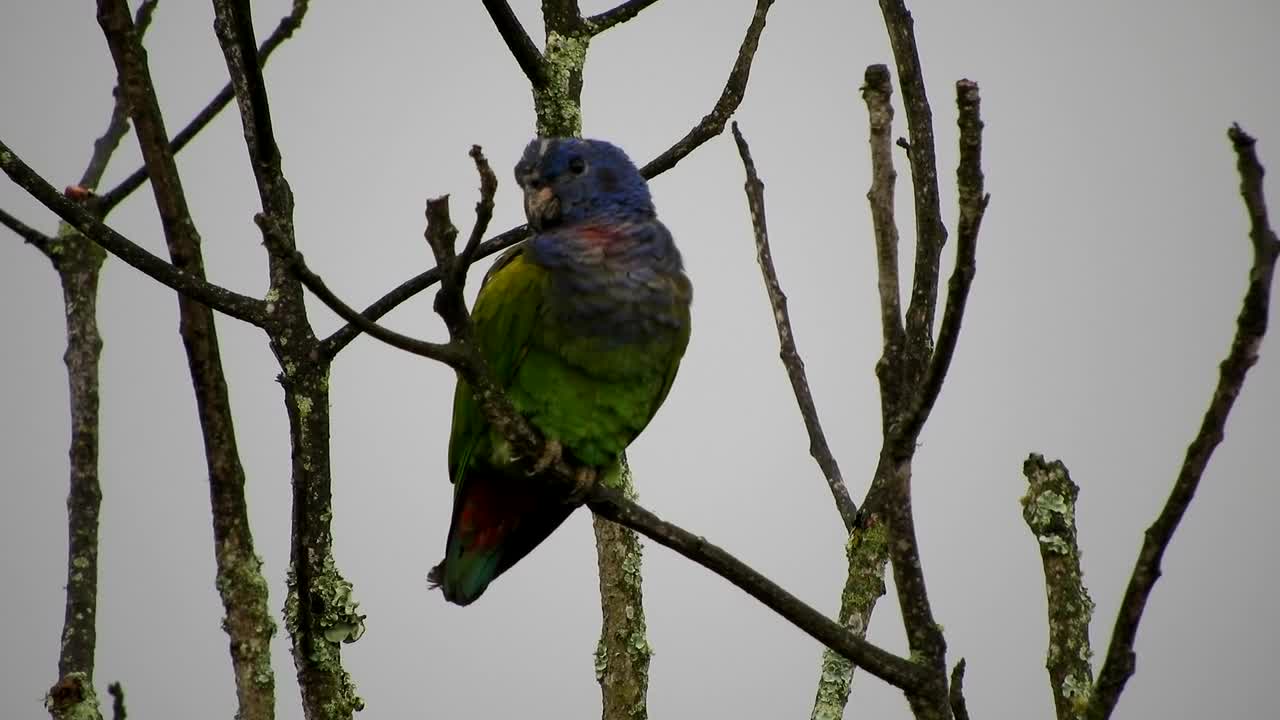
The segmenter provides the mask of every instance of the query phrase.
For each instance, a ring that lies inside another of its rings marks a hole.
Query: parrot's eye
[[[580,175],[586,171],[586,162],[579,156],[575,156],[569,159],[568,167],[571,172],[576,175]]]
[[[527,177],[524,184],[530,189],[535,190],[539,190],[545,186],[545,182],[540,178],[536,176]]]

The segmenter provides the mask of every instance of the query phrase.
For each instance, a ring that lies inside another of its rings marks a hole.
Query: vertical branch
[[[274,135],[266,86],[262,74],[248,0],[214,0],[215,28],[240,111],[243,132],[263,211],[255,217],[267,248],[273,321],[267,327],[272,349],[280,365],[291,438],[293,492],[290,581],[285,613],[305,715],[310,720],[349,718],[364,706],[351,678],[342,665],[340,643],[357,641],[363,633],[365,616],[359,613],[351,584],[340,573],[333,557],[329,387],[330,359],[320,352],[304,306],[302,285],[292,273],[289,260],[296,248],[293,219],[294,197],[282,169],[282,157]]]
[[[211,309],[180,294],[180,332],[188,360],[209,470],[218,587],[226,614],[224,626],[228,633],[240,715],[243,720],[265,720],[274,717],[274,678],[270,663],[269,644],[275,627],[267,608],[267,589],[253,545],[244,493],[244,473],[237,449],[229,398]],[[173,266],[203,281],[205,277],[199,237],[191,217],[169,142],[142,46],[124,0],[98,0],[98,18],[116,64],[122,96],[127,102],[149,176]]]
[[[871,212],[874,233],[883,342],[882,353],[876,367],[880,387],[883,427],[888,428],[897,412],[897,398],[902,380],[894,374],[901,371],[900,363],[894,361],[905,352],[905,336],[901,311],[898,260],[899,235],[894,215],[896,174],[892,156],[892,123],[894,111],[891,102],[892,88],[889,70],[883,65],[870,65],[865,72],[861,92],[868,111],[872,181],[867,197]]]
[[[1081,717],[1089,702],[1093,681],[1089,632],[1094,605],[1083,582],[1075,518],[1075,508],[1079,490],[1061,461],[1047,462],[1043,456],[1032,453],[1024,463],[1023,472],[1029,484],[1028,492],[1022,499],[1023,517],[1039,546],[1046,586],[1049,635],[1046,665],[1058,720],[1073,720]]]
[[[1256,362],[1267,327],[1273,275],[1280,248],[1280,241],[1269,224],[1263,191],[1264,170],[1256,155],[1255,140],[1236,125],[1227,131],[1237,157],[1237,167],[1241,180],[1240,190],[1250,221],[1250,237],[1254,253],[1247,289],[1237,321],[1237,328],[1229,353],[1220,366],[1219,379],[1197,434],[1187,449],[1183,464],[1169,496],[1159,515],[1145,533],[1144,540],[1120,606],[1105,661],[1100,671],[1087,714],[1093,720],[1103,720],[1110,716],[1136,666],[1133,647],[1146,602],[1161,572],[1160,563],[1177,527],[1190,504],[1213,452],[1224,436],[1224,426],[1249,370]]]
[[[877,602],[886,592],[884,577],[888,559],[888,534],[885,525],[879,522],[871,522],[855,528],[850,534],[846,546],[848,569],[837,618],[838,622],[859,638],[864,638]],[[849,698],[854,666],[849,660],[830,648],[825,648],[822,655],[818,684],[810,720],[838,720],[842,718]]]
[[[906,317],[906,331],[912,340],[910,358],[915,372],[920,372],[931,353],[933,327],[938,288],[939,262],[947,234],[941,216],[931,109],[927,97],[913,30],[913,18],[902,0],[879,0],[897,67],[910,139],[908,154],[911,168],[917,235],[915,265],[911,297]]]
[[[593,528],[596,541],[602,616],[601,634],[595,653],[595,670],[604,703],[602,718],[642,720],[648,717],[647,696],[652,649],[647,639],[647,627],[643,602],[641,567],[641,542],[634,531],[593,515]],[[633,476],[624,456],[621,462],[618,477],[604,477],[604,485],[621,491],[624,497],[634,500],[636,496]]]
[[[536,133],[540,136],[580,136],[582,132],[581,97],[585,62],[592,36],[584,24],[576,0],[543,0],[545,35],[544,67],[545,83],[532,83],[536,120]]]

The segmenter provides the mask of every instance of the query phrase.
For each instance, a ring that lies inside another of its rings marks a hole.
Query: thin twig
[[[534,88],[543,88],[547,83],[545,63],[541,53],[514,13],[506,0],[483,0],[483,4],[505,44]]]
[[[12,181],[78,231],[124,262],[184,296],[200,302],[225,314],[261,328],[266,321],[263,301],[243,295],[210,283],[186,270],[182,270],[149,252],[100,221],[96,214],[101,208],[90,209],[67,198],[37,174],[0,140],[0,167]]]
[[[802,359],[797,350],[788,310],[786,297],[780,285],[774,265],[769,244],[764,199],[764,185],[758,176],[747,142],[734,121],[732,130],[746,173],[745,189],[753,227],[758,261],[769,298],[781,347],[780,356],[791,383],[810,442],[809,450],[823,473],[847,532],[851,532],[856,524],[857,510],[823,432]]]
[[[1256,155],[1255,140],[1234,124],[1227,133],[1237,157],[1237,169],[1241,179],[1240,191],[1250,220],[1250,237],[1254,253],[1247,289],[1237,321],[1237,328],[1229,353],[1220,366],[1220,376],[1198,433],[1187,449],[1184,461],[1169,497],[1155,521],[1148,529],[1119,609],[1110,644],[1089,705],[1088,717],[1097,720],[1109,718],[1127,682],[1135,670],[1134,640],[1149,596],[1161,573],[1160,563],[1177,527],[1192,500],[1212,453],[1224,436],[1224,426],[1249,370],[1257,361],[1262,340],[1267,329],[1272,280],[1280,244],[1268,221],[1263,186],[1264,170]]]
[[[307,266],[301,253],[294,253],[291,266],[292,270],[306,288],[310,291],[328,307],[346,321],[350,323],[361,332],[401,350],[445,363],[453,366],[462,361],[457,348],[451,344],[422,341],[386,328],[369,319],[363,314],[346,304],[331,291],[320,276],[315,273]]]
[[[175,155],[187,146],[234,98],[234,89],[229,81],[172,139],[169,146],[171,152]],[[294,0],[290,13],[283,17],[270,35],[258,48],[257,59],[264,65],[272,53],[300,27],[309,6],[309,0]],[[136,170],[112,189],[101,194],[99,204],[102,214],[106,214],[149,179],[146,166]]]
[[[913,19],[902,0],[879,0],[894,56],[901,89],[910,138],[908,157],[911,165],[917,238],[915,264],[911,297],[906,316],[906,331],[917,347],[926,348],[931,346],[938,287],[939,263],[947,234],[941,215],[931,110],[927,98],[913,27]],[[928,358],[928,352],[922,356],[914,356],[912,376],[921,371]]]
[[[118,84],[113,90],[114,102],[107,127],[102,135],[94,142],[90,160],[85,169],[78,184],[82,188],[92,191],[96,189],[101,180],[109,161],[121,141],[128,131],[128,108],[122,100],[122,90]],[[137,33],[140,37],[144,35],[151,22],[158,0],[146,0],[137,9],[134,20]]]
[[[122,685],[118,682],[113,682],[108,685],[108,692],[112,698],[112,720],[126,720],[127,714],[125,703],[125,697]],[[152,1],[153,6],[156,0]]]
[[[963,683],[966,667],[966,660],[962,657],[953,668],[950,681],[949,702],[954,720],[970,720],[963,692]]]
[[[589,17],[584,20],[584,24],[592,35],[597,35],[617,25],[632,19],[645,9],[657,2],[657,0],[627,0],[614,8]]]
[[[475,208],[476,219],[466,245],[458,257],[458,262],[454,271],[456,283],[460,290],[465,282],[466,272],[471,264],[491,221],[495,205],[494,200],[497,189],[497,178],[479,145],[473,145],[469,154],[475,163],[481,181],[480,196]]]
[[[362,313],[363,317],[373,323],[400,305],[436,283],[440,278],[440,268],[433,267],[404,282],[370,305]],[[472,262],[497,253],[521,242],[529,237],[530,232],[527,225],[520,225],[481,243],[475,252]],[[361,333],[361,328],[349,320],[347,324],[319,343],[320,356],[331,359]]]
[[[1070,478],[1067,468],[1061,461],[1047,462],[1043,456],[1032,453],[1023,464],[1023,472],[1028,482],[1028,492],[1022,499],[1023,517],[1039,547],[1047,595],[1048,645],[1046,668],[1058,720],[1076,720],[1087,705],[1093,684],[1092,655],[1089,633],[1094,605],[1083,582],[1075,512],[1079,488]]]
[[[650,179],[672,167],[698,147],[723,132],[730,116],[734,113],[744,97],[752,65],[766,21],[767,15],[774,0],[757,0],[753,16],[739,49],[736,60],[720,95],[710,112],[705,116],[682,138],[667,150],[641,168],[641,173],[645,178]]]
[[[866,68],[861,93],[868,110],[870,155],[872,168],[872,181],[866,197],[870,206],[874,232],[883,344],[881,357],[876,366],[880,389],[883,427],[889,428],[897,414],[903,382],[895,373],[901,373],[904,369],[897,359],[904,356],[906,344],[901,310],[898,249],[899,236],[895,218],[895,186],[896,178],[891,147],[893,108],[891,103],[892,87],[887,65],[871,65]]]
[[[866,197],[871,209],[875,239],[883,334],[885,347],[895,351],[902,341],[903,330],[898,269],[898,251],[899,237],[894,214],[894,198],[897,173],[894,167],[891,148],[893,109],[891,102],[892,87],[887,65],[871,65],[866,70],[861,91],[868,110],[870,133],[869,145],[872,162],[872,182]]]
[[[51,238],[40,231],[26,224],[0,207],[0,223],[7,227],[29,244],[49,256]]]
[[[584,500],[594,513],[626,526],[708,568],[740,588],[813,637],[873,674],[911,694],[928,681],[924,669],[855,636],[737,559],[698,536],[662,520],[614,490],[596,482]],[[469,384],[490,426],[509,441],[515,455],[525,459],[545,457],[545,439],[519,414],[491,378],[479,357],[467,344],[442,346],[456,349],[442,352],[441,345],[419,341],[402,343],[397,340],[388,344],[448,364]],[[561,459],[551,464],[541,476],[567,497],[577,486],[578,469]],[[338,314],[361,324],[363,330],[380,339],[396,337],[397,333],[373,330],[355,311],[328,293],[316,296]],[[309,288],[323,287],[323,282],[305,271],[305,265],[295,254],[292,266]],[[468,319],[463,315],[444,319],[450,328],[466,324]],[[434,222],[443,222],[446,217],[436,205],[428,217]],[[465,308],[446,303],[444,311],[465,313]],[[428,228],[427,236],[445,237],[443,229]],[[440,261],[449,262],[443,248]]]
[[[961,80],[956,83],[960,154],[957,175],[957,188],[959,199],[959,218],[956,263],[948,283],[948,292],[935,350],[930,357],[923,379],[898,433],[898,452],[907,452],[908,446],[913,448],[938,397],[956,349],[968,295],[976,270],[976,251],[979,228],[991,195],[984,192],[984,178],[981,166],[981,153],[983,124],[980,117],[980,100],[978,84],[968,80]]]

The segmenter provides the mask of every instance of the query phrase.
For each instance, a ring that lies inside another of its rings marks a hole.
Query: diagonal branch
[[[583,21],[591,35],[597,35],[617,25],[631,20],[644,10],[657,2],[657,0],[627,0],[614,8],[589,17]]]
[[[101,211],[96,205],[93,211],[65,197],[31,169],[6,145],[0,140],[0,168],[18,185],[71,226],[121,260],[157,281],[181,294],[237,319],[261,327],[266,322],[263,302],[207,282],[202,277],[181,269],[142,248],[100,221],[95,213]]]
[[[702,144],[723,132],[730,116],[734,113],[744,97],[752,65],[766,21],[767,15],[774,0],[757,0],[753,16],[739,49],[737,57],[720,96],[709,113],[705,116],[682,138],[670,148],[641,168],[641,174],[649,179],[673,167],[681,160]]]
[[[432,267],[401,284],[367,307],[362,313],[363,317],[373,323],[400,305],[438,282],[440,278],[440,268]],[[478,246],[473,255],[472,262],[500,252],[525,240],[531,234],[527,225],[520,225],[485,241]],[[331,359],[357,337],[361,334],[362,330],[348,318],[344,318],[348,323],[325,339],[319,344],[319,351],[322,357]]]
[[[0,223],[11,230],[25,241],[49,257],[50,254],[51,238],[40,231],[26,224],[0,207]],[[0,162],[4,161],[4,156],[0,156]]]
[[[1105,660],[1098,677],[1087,715],[1091,720],[1103,720],[1110,716],[1136,664],[1133,646],[1147,600],[1161,573],[1161,560],[1194,495],[1214,449],[1222,440],[1225,423],[1250,369],[1257,361],[1262,340],[1267,328],[1273,274],[1280,249],[1280,241],[1269,224],[1263,191],[1264,170],[1256,155],[1255,139],[1234,124],[1227,133],[1237,157],[1237,167],[1241,180],[1241,192],[1250,220],[1250,237],[1254,253],[1249,283],[1237,321],[1237,328],[1229,353],[1220,366],[1219,379],[1197,435],[1187,448],[1185,459],[1169,497],[1155,521],[1145,532],[1144,541],[1122,600]]]
[[[234,97],[234,89],[229,81],[191,121],[174,135],[169,146],[171,152],[176,155],[208,125]],[[276,28],[258,48],[257,56],[260,63],[265,64],[272,53],[300,27],[309,6],[309,0],[293,0],[292,11],[281,19]],[[141,166],[112,189],[100,195],[99,205],[102,215],[106,214],[148,180],[147,168]]]
[[[856,524],[857,510],[823,432],[801,358],[796,347],[785,296],[776,274],[769,244],[763,192],[765,186],[758,176],[747,142],[734,121],[732,130],[747,176],[745,188],[753,226],[758,260],[772,308],[781,347],[780,356],[789,377],[810,441],[810,451],[823,473],[847,532],[851,532]]]
[[[94,142],[90,160],[85,169],[78,184],[82,188],[92,191],[98,187],[109,161],[121,141],[128,131],[128,108],[122,100],[121,88],[117,85],[113,90],[114,102],[108,125],[103,134]],[[138,7],[135,15],[134,22],[139,37],[144,35],[151,22],[158,0],[147,0]],[[107,211],[101,210],[104,216]]]
[[[514,13],[506,0],[483,0],[483,4],[500,35],[520,67],[534,88],[541,88],[547,85],[545,61],[541,53]]]
[[[307,266],[301,253],[294,252],[291,262],[291,270],[307,288],[330,309],[361,332],[400,350],[431,359],[453,366],[463,362],[462,356],[457,346],[451,343],[437,343],[419,340],[384,327],[348,305],[329,289],[324,280]]]

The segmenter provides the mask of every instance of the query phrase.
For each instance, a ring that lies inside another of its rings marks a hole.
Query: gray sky
[[[1144,529],[1162,504],[1213,388],[1244,289],[1251,255],[1226,128],[1234,120],[1259,137],[1263,164],[1280,171],[1280,96],[1274,91],[1280,6],[1267,2],[913,2],[935,118],[946,216],[954,231],[954,79],[981,83],[989,207],[960,350],[915,462],[915,507],[929,589],[953,659],[968,658],[967,694],[975,717],[1049,717],[1043,585],[1036,546],[1020,518],[1021,462],[1031,450],[1064,459],[1083,490],[1078,511],[1087,583],[1098,606],[1093,642],[1102,651]],[[367,635],[343,653],[372,717],[593,717],[599,708],[591,661],[599,626],[591,531],[584,511],[465,611],[426,591],[425,574],[442,552],[451,495],[443,470],[453,372],[362,338],[341,355],[332,372],[335,553],[369,617]],[[431,263],[422,235],[424,197],[453,192],[455,219],[468,223],[477,183],[466,149],[482,143],[500,176],[496,230],[519,222],[520,205],[508,172],[533,130],[527,85],[478,3],[319,3],[267,72],[274,120],[297,201],[297,238],[309,261],[343,297],[362,305]],[[694,337],[670,399],[630,452],[645,505],[709,537],[817,607],[834,614],[844,573],[842,528],[808,446],[786,379],[753,250],[738,158],[726,135],[652,183],[659,212],[679,241],[696,288]],[[214,575],[205,468],[172,294],[114,259],[102,282],[102,540],[97,685],[123,681],[134,717],[231,717],[235,700]],[[880,350],[870,219],[865,110],[856,92],[867,63],[892,61],[876,3],[780,3],[772,10],[740,119],[766,184],[773,250],[823,420],[855,498],[863,496],[879,446],[879,408],[872,368]],[[1138,669],[1119,708],[1123,717],[1255,717],[1271,706],[1277,661],[1274,436],[1280,424],[1280,345],[1269,339],[1168,557],[1138,638]],[[0,507],[0,565],[8,630],[0,655],[0,717],[35,717],[55,675],[64,577],[67,416],[60,292],[47,260],[6,231],[1,244],[0,469],[10,496]],[[645,577],[653,661],[650,705],[653,717],[808,717],[821,648],[733,587],[662,548],[649,549]],[[586,134],[619,142],[641,163],[663,150],[712,107],[755,4],[665,1],[592,44],[583,101]],[[0,136],[57,186],[75,181],[105,120],[115,73],[90,8],[82,2],[9,3],[0,13]],[[274,362],[259,331],[223,317],[218,324],[249,484],[252,523],[279,613],[289,537],[287,426]],[[253,295],[265,291],[264,255],[251,217],[258,204],[234,112],[225,113],[179,160],[213,281]],[[170,131],[178,129],[226,79],[205,3],[162,3],[147,42]],[[111,224],[158,254],[164,245],[146,187],[112,215]],[[864,717],[909,717],[899,692],[859,673],[850,706]],[[280,717],[301,718],[284,631],[275,641]],[[425,336],[443,334],[425,296],[389,317],[388,325]],[[905,653],[895,602],[883,601],[872,624],[871,639]],[[53,217],[2,181],[0,206],[47,230]],[[108,171],[108,187],[139,163],[131,138]],[[281,0],[256,4],[261,33],[288,9]],[[899,154],[901,222],[909,237],[909,178]],[[540,39],[537,2],[515,8]],[[326,334],[338,321],[314,303],[312,322]],[[1280,215],[1274,172],[1268,195]]]

